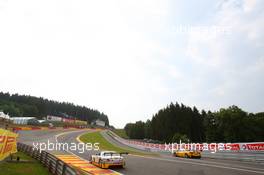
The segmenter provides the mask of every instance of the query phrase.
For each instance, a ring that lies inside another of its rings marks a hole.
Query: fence
[[[231,152],[233,151],[227,152],[221,152],[211,153],[207,151],[208,152],[204,151],[202,153],[202,157],[204,157],[216,159],[227,159],[234,160],[247,161],[251,161],[255,162],[264,163],[264,152],[262,151],[249,151]]]
[[[217,151],[216,153],[212,153],[209,151],[203,151],[202,153],[202,157],[212,158],[219,159],[228,159],[246,161],[251,161],[264,163],[264,145],[263,141],[258,143],[237,143],[231,144],[232,147],[230,151]],[[165,145],[163,144],[155,144],[136,141],[123,139],[112,132],[108,131],[107,133],[110,137],[118,142],[119,142],[128,146],[134,148],[141,150],[152,152],[156,152],[169,153],[169,151],[165,149]]]
[[[79,175],[84,174],[86,173],[80,172],[64,162],[53,155],[45,151],[40,152],[39,150],[34,150],[33,147],[22,143],[17,143],[17,149],[22,152],[23,152],[40,161],[44,166],[48,168],[49,172],[50,172],[54,175]]]

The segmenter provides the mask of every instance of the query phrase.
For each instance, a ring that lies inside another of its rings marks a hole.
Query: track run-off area
[[[172,157],[172,155],[166,154],[159,154],[158,152],[156,156],[145,155],[136,155],[132,154],[124,156],[126,161],[126,166],[124,169],[120,168],[111,169],[108,173],[111,174],[147,175],[197,175],[243,175],[264,174],[264,164],[262,163],[230,160],[216,159],[207,158],[195,159],[188,159]],[[23,131],[19,131],[19,136],[18,141],[29,145],[33,145],[33,143],[47,143],[48,141],[51,143],[67,143],[69,144],[74,143],[78,144],[80,141],[78,138],[82,135],[89,132],[96,132],[93,130],[62,130],[41,130]],[[63,155],[78,158],[82,161],[88,162],[91,155],[96,153],[99,151],[85,151],[82,153],[76,150],[59,150],[61,151],[56,150],[54,151],[48,151],[55,155]],[[114,145],[121,147],[127,148],[127,146],[120,143],[108,136],[105,131],[100,131],[102,135],[106,140]],[[102,174],[107,174],[106,171],[102,171]]]

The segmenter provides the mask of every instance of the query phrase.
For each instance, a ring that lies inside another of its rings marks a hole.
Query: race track
[[[114,169],[114,170],[123,174],[134,175],[160,175],[158,174],[167,175],[249,175],[264,174],[263,164],[251,162],[224,160],[203,158],[199,160],[200,159],[190,159],[176,158],[169,155],[162,154],[155,157],[147,157],[131,155],[125,156],[126,161],[127,165],[125,169]],[[71,143],[79,143],[76,139],[81,134],[92,131],[74,130],[70,131],[60,130],[61,131],[55,130],[41,130],[37,131],[24,131],[20,132],[19,141],[28,144],[32,144],[32,142],[46,142],[49,140],[50,142]],[[96,153],[93,151],[83,153],[79,153],[76,151],[71,151],[66,154],[74,154],[84,159],[89,160],[90,155]],[[110,137],[104,134],[102,135],[110,142],[119,146],[126,146],[118,143]]]

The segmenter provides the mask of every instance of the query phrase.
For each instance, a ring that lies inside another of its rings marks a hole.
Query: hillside
[[[207,112],[203,110],[201,112],[195,107],[192,108],[184,105],[174,104],[172,103],[168,106],[160,110],[153,116],[151,120],[147,120],[146,122],[138,121],[135,123],[128,123],[124,128],[128,136],[132,139],[142,139],[146,138],[150,139],[159,140],[165,142],[179,142],[179,140],[187,142],[189,141],[194,142],[239,142],[264,141],[264,113],[257,113],[255,114],[246,112],[236,106],[231,106],[227,108],[223,108],[218,111],[214,112],[209,111]]]
[[[60,102],[46,99],[32,96],[15,94],[11,95],[7,93],[0,92],[0,108],[3,112],[7,113],[11,116],[32,116],[36,117],[40,119],[47,116],[48,115],[57,115],[55,116],[68,115],[74,117],[78,119],[86,121],[88,120],[90,122],[96,119],[100,119],[106,122],[107,125],[109,125],[109,121],[107,115],[96,110],[83,106],[75,105],[72,103],[64,102]]]

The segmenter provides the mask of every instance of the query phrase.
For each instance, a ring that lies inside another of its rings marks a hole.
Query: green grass
[[[20,157],[20,160],[25,160],[30,162],[5,162],[7,161],[0,162],[0,175],[50,175],[50,173],[48,171],[41,163],[27,155],[21,152],[14,154],[15,157],[18,156]]]
[[[100,133],[101,132],[91,132],[93,133],[88,133],[81,135],[80,140],[85,143],[90,143],[94,144],[95,143],[99,143],[99,147],[101,151],[106,150],[110,151],[123,152],[127,152],[131,154],[140,155],[156,155],[152,153],[150,153],[137,151],[133,149],[127,148],[122,148],[112,144],[105,139]]]
[[[125,138],[123,139],[128,139],[129,138],[126,133],[124,129],[115,129],[112,131],[120,137]]]

